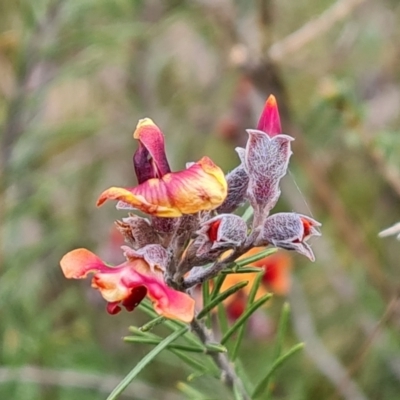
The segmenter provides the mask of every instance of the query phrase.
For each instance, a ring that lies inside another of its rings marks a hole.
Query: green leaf
[[[248,281],[242,281],[244,282],[240,282],[233,286],[228,289],[217,296],[206,305],[199,313],[197,317],[199,319],[203,318],[209,312],[220,303],[228,297],[244,287],[248,284]]]
[[[163,324],[173,331],[182,328],[187,327],[187,325],[181,321],[169,319],[165,319]],[[153,317],[158,316],[158,315],[154,310],[149,300],[145,300],[140,303],[139,308],[143,311],[149,315]],[[193,345],[203,346],[199,339],[189,331],[184,334],[183,338]],[[139,329],[135,327],[130,327],[130,329],[133,333],[140,334],[135,330]]]
[[[203,301],[203,305],[205,305],[209,304],[210,298],[210,291],[209,282],[208,280],[202,283],[202,293]],[[206,323],[207,328],[210,329],[211,327],[211,315],[209,314],[207,314]]]
[[[139,305],[138,308],[151,317],[156,318],[159,316],[154,310],[150,304],[145,300],[146,301],[142,301]]]
[[[304,343],[299,343],[294,346],[286,353],[282,356],[277,359],[272,365],[263,379],[257,384],[255,389],[251,397],[253,399],[259,397],[265,390],[268,384],[269,380],[276,370],[283,365],[283,363],[296,353],[304,348]]]
[[[265,272],[265,270],[261,270],[257,275],[254,281],[250,292],[246,309],[248,309],[250,305],[254,303],[254,300],[258,291],[263,277]],[[231,360],[234,361],[237,357],[244,334],[245,330],[245,326],[246,322],[244,322],[244,323],[239,329],[238,335],[231,353]]]
[[[218,379],[219,379],[221,373],[218,367],[213,363],[209,357],[205,360],[199,361],[192,356],[194,355],[189,355],[185,353],[178,350],[170,349],[169,351],[178,357],[184,362],[196,370],[203,374],[206,374]]]
[[[218,319],[219,324],[220,328],[220,331],[223,335],[228,330],[229,326],[225,308],[223,303],[219,303],[217,307]]]
[[[269,300],[272,296],[272,294],[266,294],[258,300],[251,305],[237,320],[231,328],[229,328],[227,332],[226,332],[221,340],[221,344],[225,344],[230,337],[241,327],[256,310]]]
[[[208,353],[213,352],[227,352],[228,350],[226,347],[218,343],[208,343],[205,345]]]
[[[219,274],[215,280],[213,289],[211,295],[211,299],[213,299],[218,295],[223,284],[225,280],[226,276],[226,275]]]
[[[209,398],[208,396],[200,392],[196,389],[183,382],[178,382],[177,387],[180,391],[184,393],[189,399],[196,400],[208,400]]]
[[[196,358],[195,360],[191,354],[190,356],[183,352],[175,349],[168,349],[168,350],[179,358],[188,365],[197,371],[203,374],[210,374],[215,375],[219,373],[219,370],[213,365],[212,364],[209,369],[204,362],[197,361]],[[211,370],[213,367],[214,371]]]
[[[219,276],[224,276],[230,274],[252,273],[258,273],[263,268],[255,267],[243,267],[245,268],[235,269],[226,269],[222,270]]]
[[[195,372],[191,374],[187,377],[187,381],[190,382],[205,375],[205,373],[203,372]]]
[[[161,342],[142,359],[131,371],[116,387],[112,392],[107,398],[107,400],[115,400],[126,388],[139,373],[163,350],[165,349],[179,337],[185,334],[188,330],[188,326],[174,332],[170,335]]]
[[[123,339],[125,342],[134,343],[149,344],[154,345],[158,345],[162,341],[154,338],[135,336],[128,336]],[[171,344],[166,347],[169,349],[175,349],[190,352],[205,353],[207,349],[196,347],[177,344]]]
[[[249,304],[251,304],[254,302],[255,298],[260,286],[261,282],[262,279],[265,273],[265,270],[263,270],[259,272],[255,278],[251,290],[249,294]]]
[[[245,389],[247,393],[252,393],[254,389],[254,385],[253,385],[252,381],[248,375],[247,370],[247,368],[243,366],[241,359],[236,359],[235,362],[235,369],[242,382]]]
[[[202,288],[202,292],[203,300],[204,304],[207,304],[209,302],[210,294],[209,282],[208,280],[204,282],[203,281]]]
[[[141,328],[139,328],[135,326],[131,326],[127,329],[131,332],[138,336],[156,338],[160,338],[161,341],[161,339],[160,337],[150,332],[146,331],[142,331]]]
[[[277,341],[274,352],[274,356],[273,359],[277,359],[281,354],[283,345],[283,342],[287,332],[288,325],[290,313],[290,308],[289,303],[285,302],[282,308],[281,314],[278,327],[277,337]]]
[[[236,261],[235,262],[236,266],[239,268],[244,267],[252,263],[260,260],[276,252],[277,252],[277,248],[270,248],[260,252],[252,256]]]
[[[281,314],[278,326],[278,330],[276,338],[276,343],[275,348],[273,354],[273,360],[277,360],[281,355],[284,339],[286,335],[288,324],[290,313],[290,308],[289,303],[285,302],[282,308]],[[269,383],[272,376],[264,382],[264,387],[266,392],[265,395],[265,399],[269,398],[270,394],[269,387]]]
[[[167,349],[175,349],[190,352],[203,353],[205,354],[210,353],[223,352],[227,352],[226,347],[218,344],[210,343],[203,346],[204,347],[197,346],[199,347],[176,344],[170,344]],[[138,336],[128,336],[124,337],[124,341],[132,343],[137,343],[158,345],[161,341],[161,338],[146,337]]]
[[[139,328],[142,332],[146,332],[151,330],[152,329],[156,326],[164,322],[166,318],[162,316],[158,316],[151,321]]]

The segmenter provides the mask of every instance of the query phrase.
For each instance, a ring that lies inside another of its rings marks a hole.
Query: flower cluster
[[[291,153],[292,137],[282,134],[279,114],[275,98],[269,96],[256,129],[249,129],[246,148],[236,148],[241,164],[225,176],[221,169],[207,157],[188,165],[185,170],[172,173],[165,152],[164,135],[149,117],[139,121],[133,136],[138,142],[138,147],[132,159],[138,182],[137,186],[130,188],[111,187],[100,195],[97,202],[98,207],[108,200],[116,200],[118,210],[138,210],[145,213],[147,217],[131,214],[116,223],[127,245],[122,247],[126,261],[118,266],[110,267],[88,249],[75,249],[61,259],[61,268],[67,278],[82,279],[93,272],[92,286],[99,291],[108,303],[107,309],[110,314],[117,314],[123,305],[130,312],[148,295],[156,311],[163,316],[189,322],[194,318],[194,301],[185,290],[217,275],[225,264],[223,254],[229,253],[228,258],[234,260],[255,247],[271,245],[303,254],[313,261],[315,256],[306,241],[312,236],[319,235],[317,228],[320,224],[312,218],[294,213],[280,213],[269,215],[280,197],[280,181],[286,173]],[[251,229],[242,218],[232,213],[247,200],[255,212]],[[211,267],[202,267],[211,262]]]

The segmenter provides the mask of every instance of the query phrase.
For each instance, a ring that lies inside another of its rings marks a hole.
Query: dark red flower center
[[[145,297],[147,293],[147,288],[143,286],[139,286],[132,289],[130,294],[127,298],[122,301],[122,305],[126,308],[127,311],[133,311],[140,303]]]
[[[218,234],[218,230],[221,223],[221,220],[217,220],[211,224],[208,231],[208,235],[209,239],[211,242],[215,242],[217,240]]]
[[[304,230],[304,234],[302,239],[304,239],[304,237],[306,237],[310,235],[312,226],[311,222],[303,218],[301,218],[301,219],[303,226]]]
[[[147,289],[143,286],[139,286],[132,289],[130,295],[121,302],[117,301],[118,302],[109,302],[107,305],[107,312],[112,315],[118,314],[121,310],[120,303],[125,307],[128,312],[133,311],[137,307],[147,294]]]

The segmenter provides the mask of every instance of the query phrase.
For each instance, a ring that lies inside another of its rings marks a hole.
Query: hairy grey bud
[[[270,244],[274,246],[288,250],[293,250],[307,257],[312,261],[316,261],[311,248],[306,241],[312,236],[320,236],[320,232],[316,228],[322,225],[312,218],[296,213],[277,213],[267,218],[263,224],[262,229],[256,243],[257,246],[262,246]]]

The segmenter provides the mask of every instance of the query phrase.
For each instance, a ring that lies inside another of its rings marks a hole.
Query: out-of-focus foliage
[[[265,97],[274,92],[283,110],[283,129],[295,137],[291,176],[285,178],[282,207],[314,214],[323,224],[323,237],[313,244],[318,262],[311,264],[294,255],[293,283],[288,299],[292,306],[293,337],[306,343],[306,351],[283,367],[273,384],[273,399],[397,399],[400,388],[400,364],[399,247],[394,238],[378,239],[377,232],[400,220],[400,111],[400,6],[397,1],[337,0],[344,12],[335,16],[335,1],[323,1],[155,0],[19,0],[0,3],[0,398],[54,400],[103,398],[150,348],[121,342],[128,325],[147,321],[140,312],[109,317],[103,310],[103,303],[85,284],[79,285],[63,279],[58,263],[63,254],[74,247],[87,247],[109,260],[117,262],[118,245],[111,221],[122,214],[109,206],[97,211],[94,205],[97,195],[108,186],[133,186],[132,133],[138,119],[149,115],[166,133],[169,159],[182,169],[183,161],[207,154],[227,171],[239,163],[233,147],[246,139],[244,128],[254,127]],[[136,399],[181,399],[175,384],[190,372],[169,353],[164,354],[133,383],[123,396]],[[272,339],[282,301],[277,297],[244,337],[243,370],[256,377],[273,358]],[[298,40],[292,48],[285,40],[293,31]],[[193,387],[210,384],[203,377],[193,381]],[[305,25],[319,20],[324,12],[327,17],[318,25]]]

